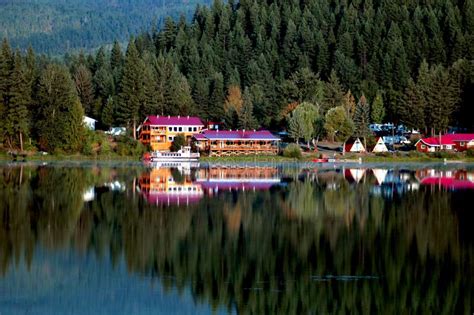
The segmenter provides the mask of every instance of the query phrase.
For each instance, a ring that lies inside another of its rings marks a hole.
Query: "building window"
[[[172,127],[168,127],[168,129],[171,133],[172,130]]]
[[[180,132],[182,132],[182,127],[179,127],[178,130]]]
[[[460,142],[460,146],[462,147],[465,146],[465,142]]]
[[[197,131],[197,127],[193,127],[193,131]]]
[[[426,149],[426,145],[421,145],[421,149]]]
[[[170,136],[169,138],[168,136],[168,139],[171,143],[174,139],[174,138]]]

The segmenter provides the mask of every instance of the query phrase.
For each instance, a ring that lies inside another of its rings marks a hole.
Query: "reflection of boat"
[[[199,161],[200,154],[198,153],[191,152],[191,147],[187,146],[183,146],[181,149],[176,152],[166,152],[156,151],[148,153],[143,156],[143,160],[147,161],[156,162],[166,162],[195,161]]]

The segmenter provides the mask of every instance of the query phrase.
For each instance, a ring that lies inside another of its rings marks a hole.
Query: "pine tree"
[[[9,142],[9,146],[12,146],[11,140],[14,135],[14,128],[12,121],[7,119],[7,113],[8,113],[11,96],[12,75],[14,66],[14,60],[12,52],[8,41],[4,39],[1,46],[0,50],[0,136],[7,140]]]
[[[344,96],[343,103],[343,107],[345,108],[347,116],[352,119],[353,119],[355,113],[356,105],[355,99],[350,90],[348,90],[346,94]]]
[[[322,110],[324,114],[330,109],[342,105],[344,97],[344,91],[337,76],[335,71],[333,70],[330,75],[329,80],[325,85],[324,94],[325,99],[322,105]]]
[[[380,124],[383,120],[385,116],[385,110],[381,93],[380,94],[380,90],[376,95],[372,104],[371,113],[372,122]]]
[[[109,96],[101,114],[101,120],[102,124],[108,127],[112,127],[115,121],[114,117],[115,109],[115,102],[113,97]]]
[[[77,93],[84,108],[86,114],[90,115],[92,113],[94,98],[94,93],[92,81],[92,75],[88,68],[83,65],[79,65],[74,74],[74,80],[76,87]]]
[[[17,134],[20,146],[20,150],[23,151],[23,146],[24,140],[29,134],[30,125],[29,120],[29,109],[31,106],[31,96],[32,92],[30,83],[27,77],[26,69],[19,51],[15,55],[14,67],[12,77],[11,98],[8,107],[7,119],[11,121],[14,133]]]
[[[39,137],[39,141],[40,149],[49,151],[62,150],[70,152],[75,152],[79,147],[78,143],[84,139],[79,138],[82,134],[83,128],[82,121],[83,117],[79,114],[84,112],[79,106],[81,106],[77,96],[74,83],[69,74],[68,70],[58,65],[52,64],[47,66],[43,72],[39,82],[38,101],[40,105],[36,126]]]
[[[254,116],[253,109],[253,102],[252,97],[248,88],[246,88],[244,92],[242,108],[238,114],[239,128],[247,130],[255,129],[259,126]]]
[[[426,125],[425,108],[426,104],[422,92],[418,90],[417,84],[411,79],[409,79],[407,87],[405,91],[401,100],[401,105],[398,111],[402,123],[411,128],[416,128],[422,130],[426,129]]]
[[[354,117],[355,135],[359,137],[366,137],[370,135],[370,131],[369,127],[370,121],[370,106],[367,100],[363,94],[357,103],[355,112]]]
[[[140,118],[140,112],[142,101],[144,97],[144,66],[143,62],[139,57],[138,52],[133,41],[131,41],[128,47],[123,72],[123,77],[121,83],[121,91],[119,95],[118,117],[122,123],[129,127],[133,128],[133,138],[136,139],[136,130],[138,122]]]

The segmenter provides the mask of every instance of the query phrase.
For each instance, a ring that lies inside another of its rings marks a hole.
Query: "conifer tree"
[[[385,112],[382,95],[381,94],[379,90],[376,95],[372,104],[371,113],[371,118],[373,123],[382,123],[383,120],[385,116]]]
[[[123,124],[130,128],[132,128],[133,138],[136,139],[136,131],[140,116],[140,112],[142,101],[144,97],[144,65],[138,54],[134,41],[132,40],[129,44],[126,55],[121,84],[121,91],[119,95],[118,117]]]
[[[14,134],[17,134],[20,146],[20,150],[23,151],[23,146],[24,140],[29,134],[30,123],[29,122],[29,109],[31,106],[31,94],[32,92],[30,83],[27,77],[25,66],[23,63],[22,57],[18,50],[15,55],[14,67],[12,77],[11,98],[8,106],[7,119],[13,127]]]
[[[244,92],[243,99],[243,104],[238,116],[239,124],[239,128],[247,130],[255,129],[259,126],[254,116],[253,109],[253,102],[251,94],[249,90],[249,88],[246,88]]]
[[[82,118],[83,110],[77,96],[74,83],[67,69],[58,65],[52,64],[47,66],[43,72],[39,82],[38,101],[40,106],[37,121],[37,132],[39,136],[39,144],[41,149],[49,151],[62,150],[70,152],[76,152],[79,148],[79,143],[84,140],[78,137],[82,136],[83,129]]]
[[[355,135],[359,137],[366,137],[370,135],[370,131],[369,127],[370,121],[370,105],[364,95],[362,95],[359,100],[356,106],[356,111],[355,109],[354,117]]]
[[[84,108],[86,114],[90,115],[92,113],[94,98],[94,93],[92,81],[92,75],[88,68],[83,65],[79,65],[76,70],[74,74],[74,80],[76,87],[77,93]]]
[[[337,76],[335,71],[333,70],[330,75],[329,80],[325,85],[324,94],[324,100],[322,108],[323,113],[325,113],[330,109],[342,105],[343,100],[344,96],[344,91],[342,86]]]

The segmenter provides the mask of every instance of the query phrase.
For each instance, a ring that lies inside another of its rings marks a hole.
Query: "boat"
[[[199,160],[200,154],[198,153],[191,152],[191,146],[184,146],[176,152],[172,152],[154,151],[153,152],[144,154],[143,159],[144,161],[153,162],[191,162]]]
[[[340,160],[337,160],[333,158],[316,158],[318,159],[313,159],[312,162],[317,163],[335,163],[339,161]]]

